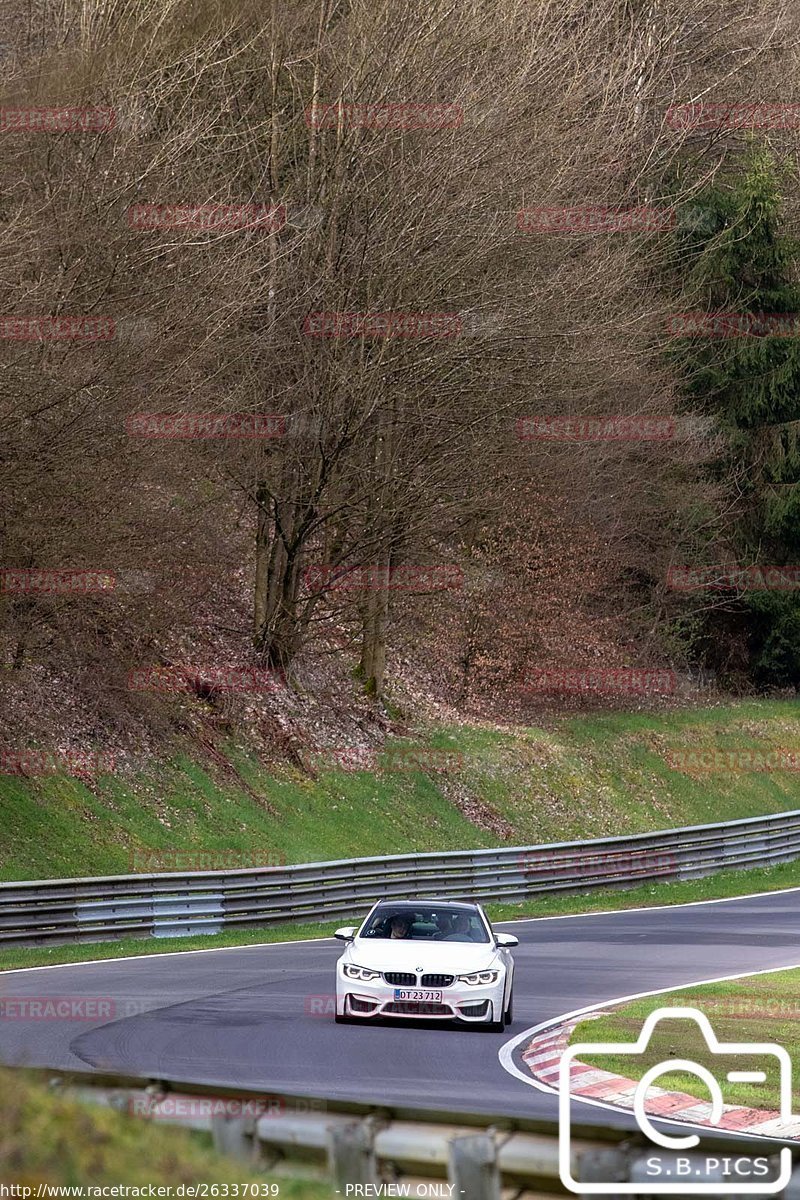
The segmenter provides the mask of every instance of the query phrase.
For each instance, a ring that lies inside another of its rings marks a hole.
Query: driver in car
[[[441,912],[436,914],[434,918],[436,927],[436,931],[433,937],[437,940],[445,940],[452,931],[452,921],[450,915]]]
[[[390,939],[408,939],[411,935],[411,922],[407,917],[401,914],[398,914],[391,918],[390,925]]]
[[[474,940],[471,933],[470,918],[468,914],[463,912],[456,915],[453,925],[453,930],[443,940],[447,941],[470,942]]]

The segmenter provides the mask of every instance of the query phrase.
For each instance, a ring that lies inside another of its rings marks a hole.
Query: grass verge
[[[213,1152],[208,1135],[159,1124],[75,1100],[66,1093],[54,1092],[24,1072],[1,1070],[0,1075],[0,1178],[4,1184],[31,1188],[34,1196],[39,1185],[103,1186],[124,1185],[146,1189],[151,1185],[175,1187],[180,1184],[257,1185],[279,1183],[281,1200],[333,1200],[332,1188],[323,1182],[284,1175],[271,1175]]]
[[[771,1043],[784,1047],[795,1064],[800,1054],[800,999],[800,970],[794,969],[744,977],[739,980],[686,988],[634,1001],[604,1016],[578,1024],[571,1042],[635,1042],[646,1017],[658,1008],[669,1006],[694,1008],[707,1016],[719,1042]],[[779,1108],[779,1066],[772,1056],[712,1054],[695,1020],[666,1018],[657,1023],[646,1051],[641,1055],[581,1055],[581,1060],[638,1081],[649,1068],[676,1057],[705,1066],[720,1084],[724,1102],[777,1112]],[[686,1071],[670,1071],[656,1081],[659,1087],[684,1092],[704,1100],[710,1099],[709,1089],[699,1077]],[[727,1072],[763,1071],[767,1078],[762,1082],[728,1082]],[[800,1083],[793,1088],[792,1112],[797,1112],[800,1100]]]
[[[124,873],[148,869],[209,869],[216,863],[229,866],[326,860],[345,857],[539,843],[629,833],[785,811],[800,805],[797,771],[783,770],[709,772],[670,766],[672,750],[774,750],[800,748],[800,709],[790,701],[750,701],[732,705],[658,713],[617,713],[553,719],[547,729],[525,728],[502,730],[470,726],[423,730],[417,742],[396,743],[367,770],[328,768],[267,767],[248,746],[225,745],[225,756],[210,767],[184,755],[135,777],[106,775],[90,786],[63,776],[0,776],[0,881]]]

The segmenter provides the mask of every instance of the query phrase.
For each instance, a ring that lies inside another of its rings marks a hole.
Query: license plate
[[[394,1001],[400,1001],[442,1003],[443,995],[441,990],[437,991],[425,989],[396,988],[394,992]]]

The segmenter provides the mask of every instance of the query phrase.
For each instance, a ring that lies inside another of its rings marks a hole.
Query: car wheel
[[[504,1015],[504,1020],[506,1025],[510,1025],[513,1020],[513,986],[509,994],[508,1001]]]

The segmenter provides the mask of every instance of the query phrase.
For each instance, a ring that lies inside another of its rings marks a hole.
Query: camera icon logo
[[[599,1182],[575,1180],[571,1133],[571,1072],[573,1061],[587,1055],[641,1056],[646,1052],[657,1023],[666,1020],[695,1021],[711,1055],[761,1059],[774,1068],[777,1063],[780,1121],[793,1120],[791,1097],[791,1059],[786,1049],[774,1043],[719,1042],[706,1015],[692,1007],[662,1007],[647,1016],[636,1042],[571,1044],[561,1057],[559,1080],[559,1166],[562,1184],[569,1190],[584,1197],[595,1195],[761,1195],[773,1195],[786,1188],[792,1173],[792,1151],[786,1146],[779,1151],[779,1178],[765,1179],[766,1167],[747,1170],[740,1164],[768,1164],[766,1157],[736,1158],[736,1178],[722,1182],[719,1159],[706,1159],[715,1169],[702,1170],[703,1154],[690,1158],[663,1157],[665,1164],[636,1182]],[[649,1068],[639,1081],[633,1100],[633,1112],[639,1128],[655,1146],[669,1152],[692,1150],[701,1142],[694,1132],[680,1137],[655,1127],[647,1110],[648,1091],[661,1076],[677,1072],[696,1075],[711,1095],[708,1130],[712,1134],[719,1125],[725,1109],[721,1084],[707,1067],[687,1059],[671,1057]],[[765,1083],[767,1071],[728,1070],[722,1073],[729,1083]],[[647,1163],[662,1163],[658,1154]],[[752,1176],[752,1182],[740,1182],[740,1177]],[[727,1165],[735,1160],[725,1158]]]

